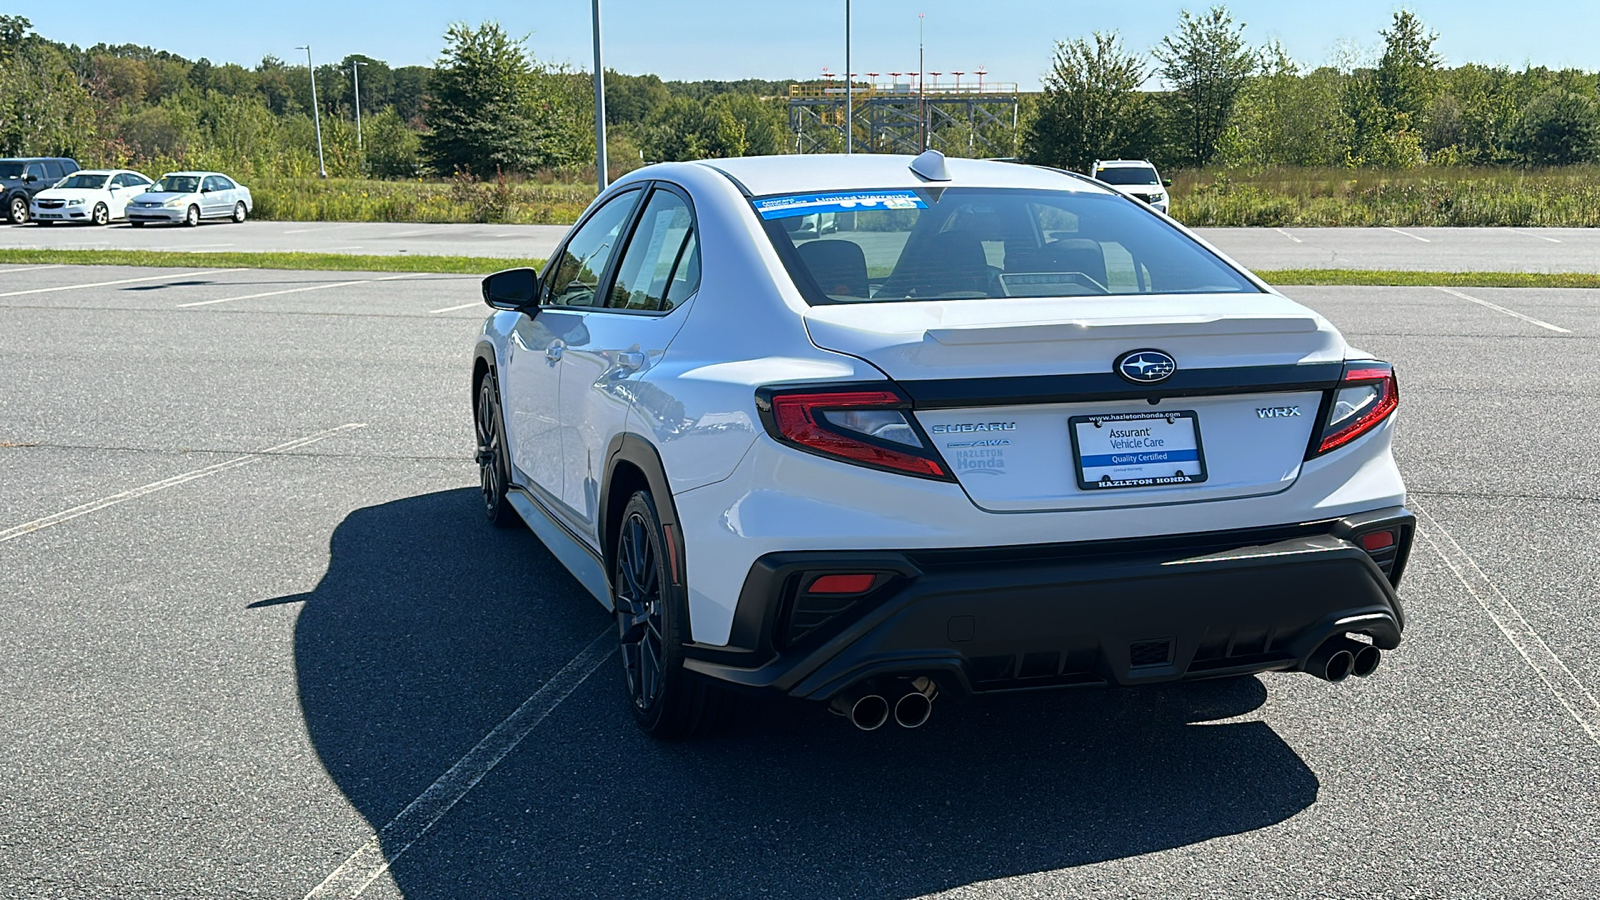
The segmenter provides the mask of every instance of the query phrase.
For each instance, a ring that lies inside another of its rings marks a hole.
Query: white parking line
[[[440,309],[431,310],[429,314],[438,314],[461,310],[482,305],[478,302],[474,302]]]
[[[425,273],[405,273],[405,274],[375,279],[366,279],[343,282],[325,283],[296,288],[265,292],[246,295],[180,304],[175,307],[180,309],[212,305],[236,301],[335,288],[417,277]]]
[[[1440,524],[1415,502],[1415,497],[1408,499],[1408,506],[1416,512],[1425,526],[1417,532],[1440,556],[1470,595],[1477,601],[1505,637],[1535,672],[1551,694],[1596,743],[1600,743],[1600,702],[1550,648],[1519,611]]]
[[[1513,228],[1506,229],[1514,233],[1536,238],[1542,240],[1554,243],[1563,243],[1560,240],[1542,235]]]
[[[1282,228],[1277,228],[1274,230],[1296,243],[1303,243],[1302,240],[1294,236],[1284,229]]]
[[[401,811],[306,896],[305,900],[328,898],[356,898],[379,877],[512,751],[519,743],[616,651],[615,629],[607,628],[504,720],[497,725],[428,788]]]
[[[187,278],[196,276],[239,271],[239,269],[219,269],[180,273],[169,273],[158,275],[93,283],[66,285],[0,293],[0,297],[9,297],[70,290],[84,289],[167,279]]]
[[[231,469],[246,465],[272,455],[286,453],[344,432],[365,427],[365,423],[350,423],[288,442],[115,494],[39,519],[0,531],[0,544],[102,509]]]
[[[1461,299],[1478,304],[1498,312],[1530,323],[1557,333],[1570,334],[1571,330],[1540,320],[1484,300],[1479,299],[1449,288],[1436,287],[1436,289]]]
[[[1424,243],[1431,243],[1430,239],[1424,238],[1396,228],[1386,227],[1382,230],[1387,230]]]
[[[13,268],[0,269],[0,272],[8,273],[15,272],[32,272],[65,267],[66,264],[59,264],[37,265],[21,264],[17,267]]]

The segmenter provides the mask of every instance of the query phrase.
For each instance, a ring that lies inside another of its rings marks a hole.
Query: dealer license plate
[[[1194,411],[1165,411],[1076,416],[1068,419],[1078,485],[1086,490],[1171,486],[1204,482],[1207,478],[1197,416]]]

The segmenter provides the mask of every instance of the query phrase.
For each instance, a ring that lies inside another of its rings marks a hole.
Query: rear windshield
[[[109,176],[104,174],[89,175],[85,174],[75,174],[68,177],[55,186],[61,188],[98,189],[103,187]]]
[[[1134,202],[1118,195],[1064,191],[951,188],[793,195],[759,198],[752,203],[793,279],[811,304],[1022,297],[1063,297],[1143,294],[1260,292],[1252,282],[1184,234]]]
[[[189,175],[166,175],[150,189],[154,192],[189,193],[199,192],[200,177]]]
[[[1156,171],[1152,168],[1143,166],[1124,166],[1099,169],[1095,177],[1099,180],[1108,184],[1123,186],[1130,185],[1158,185],[1159,181]]]

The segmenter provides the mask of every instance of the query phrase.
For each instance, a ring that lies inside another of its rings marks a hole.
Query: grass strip
[[[1424,271],[1337,269],[1287,269],[1283,270],[1252,270],[1263,280],[1275,285],[1318,286],[1324,285],[1347,286],[1504,287],[1509,288],[1600,288],[1600,273],[1450,272]]]
[[[294,252],[174,252],[131,250],[0,249],[0,264],[95,265],[188,268],[283,269],[287,270],[467,274],[483,274],[520,266],[541,266],[544,260],[482,257],[415,255],[368,255]]]

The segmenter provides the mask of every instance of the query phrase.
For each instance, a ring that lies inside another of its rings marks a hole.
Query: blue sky
[[[515,34],[530,34],[530,47],[539,58],[588,67],[591,54],[589,0],[493,3],[482,0],[390,0],[381,4],[304,0],[225,4],[210,0],[168,0],[160,4],[9,0],[6,11],[28,17],[46,37],[87,46],[98,42],[146,44],[186,56],[253,65],[269,52],[291,61],[304,58],[292,48],[310,41],[320,63],[358,51],[396,65],[430,63],[437,57],[449,22],[496,19]],[[1206,5],[1150,0],[1092,0],[1072,3],[1007,0],[854,0],[854,59],[857,72],[915,69],[918,13],[925,13],[928,70],[988,68],[990,80],[1018,82],[1034,90],[1048,65],[1054,40],[1118,29],[1131,49],[1145,50],[1171,30],[1181,8],[1201,11]],[[843,0],[779,3],[756,0],[603,0],[607,67],[630,73],[654,72],[667,79],[808,77],[843,68]],[[1441,35],[1436,47],[1451,64],[1474,62],[1600,69],[1600,2],[1437,0],[1407,4]],[[1324,64],[1342,43],[1373,52],[1398,3],[1375,0],[1309,3],[1245,0],[1227,4],[1254,44],[1275,36],[1303,63]]]

